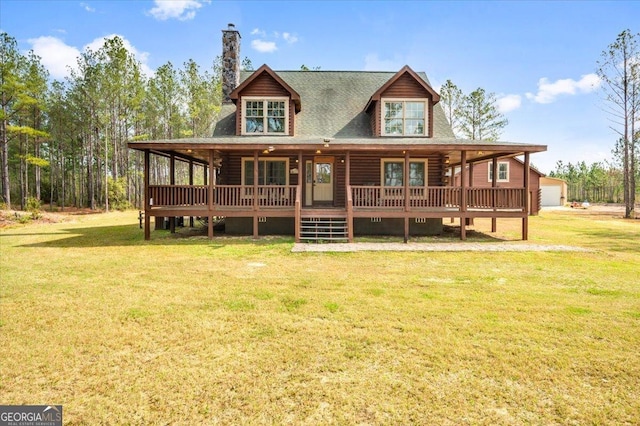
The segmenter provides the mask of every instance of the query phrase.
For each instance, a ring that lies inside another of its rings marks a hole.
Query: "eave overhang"
[[[264,73],[268,74],[271,77],[288,92],[295,106],[295,112],[297,113],[301,111],[301,104],[300,95],[290,86],[275,72],[265,64],[259,68],[230,93],[230,98],[236,106],[240,93],[247,87],[257,78]]]

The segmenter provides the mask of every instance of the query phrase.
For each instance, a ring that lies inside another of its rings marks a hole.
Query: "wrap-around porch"
[[[332,152],[334,158],[340,158],[342,176],[332,179],[333,190],[337,194],[331,202],[315,202],[309,191],[315,191],[316,179],[309,185],[309,157],[319,152],[300,150],[285,154],[296,160],[290,171],[296,175],[289,184],[266,184],[259,174],[259,163],[269,151],[252,150],[253,168],[252,185],[219,183],[217,172],[224,160],[219,150],[208,149],[206,161],[175,152],[152,152],[170,158],[171,184],[150,184],[149,161],[152,151],[145,149],[145,188],[144,223],[145,239],[150,239],[151,233],[150,217],[207,217],[209,239],[214,237],[213,219],[218,217],[251,219],[253,237],[259,237],[259,223],[270,218],[293,218],[295,241],[300,242],[305,218],[320,218],[327,217],[344,219],[346,238],[351,243],[354,238],[354,221],[371,218],[371,220],[394,219],[404,221],[404,240],[409,240],[411,222],[432,219],[456,218],[460,220],[460,238],[466,239],[466,224],[476,218],[492,218],[492,231],[496,231],[497,218],[522,218],[522,240],[528,239],[529,185],[529,152],[523,152],[525,167],[522,187],[514,188],[498,187],[495,181],[492,187],[474,187],[464,172],[458,186],[449,186],[448,177],[453,175],[456,169],[473,168],[473,161],[467,161],[468,153],[465,149],[448,156],[440,154],[442,171],[437,174],[443,179],[425,178],[425,186],[412,186],[409,179],[404,179],[401,185],[390,186],[371,182],[364,184],[353,176],[357,168],[352,160],[352,151]],[[175,160],[189,162],[189,185],[177,185],[174,180]],[[411,176],[410,161],[421,156],[404,151],[386,152],[383,156],[403,159],[403,176]],[[203,184],[193,183],[193,166],[203,166]],[[493,153],[493,168],[497,167],[496,159],[503,153]]]

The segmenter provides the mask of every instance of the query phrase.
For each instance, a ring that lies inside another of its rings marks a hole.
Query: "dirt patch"
[[[4,228],[14,226],[30,223],[38,223],[42,224],[51,223],[56,223],[70,221],[76,216],[102,213],[102,210],[93,210],[82,208],[65,208],[65,211],[61,212],[52,212],[44,209],[39,212],[36,219],[33,219],[32,214],[29,212],[13,210],[0,210],[0,228]]]

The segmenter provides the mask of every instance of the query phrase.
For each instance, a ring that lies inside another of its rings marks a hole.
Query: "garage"
[[[541,202],[541,207],[545,207],[560,206],[564,205],[566,198],[566,182],[560,179],[545,177],[540,178]]]

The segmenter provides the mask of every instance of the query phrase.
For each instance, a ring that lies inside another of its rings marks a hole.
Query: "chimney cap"
[[[228,30],[233,30],[231,31],[235,30],[235,25],[232,23],[228,23]]]

